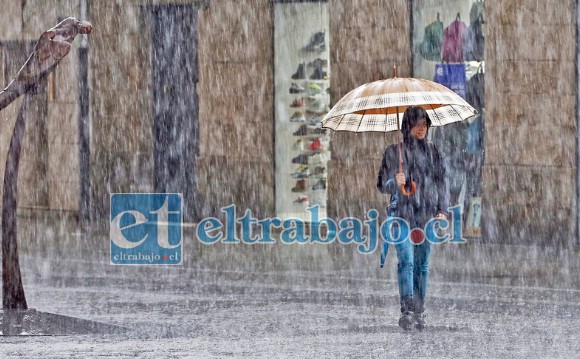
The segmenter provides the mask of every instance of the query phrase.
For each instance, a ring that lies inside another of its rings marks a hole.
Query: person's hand
[[[398,173],[396,173],[395,177],[396,181],[399,186],[407,184],[406,183],[406,178],[404,173],[400,172]]]
[[[447,215],[443,213],[438,213],[436,216],[436,218],[447,220]]]

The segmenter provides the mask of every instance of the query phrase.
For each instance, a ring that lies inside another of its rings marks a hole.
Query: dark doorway
[[[190,5],[165,5],[152,7],[152,70],[153,100],[154,176],[154,188],[157,193],[183,193],[184,220],[190,222],[198,219],[194,212],[195,204],[195,160],[198,150],[198,99],[196,91],[196,85],[198,81],[198,65],[197,56],[198,28],[197,9]]]

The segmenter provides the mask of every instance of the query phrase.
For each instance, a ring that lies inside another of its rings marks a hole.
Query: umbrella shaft
[[[402,151],[403,139],[403,135],[401,131],[401,127],[399,119],[399,114],[398,107],[396,107],[397,121],[397,125],[400,131],[399,136],[398,150],[399,156],[399,172],[402,173],[403,171],[403,160]],[[396,67],[395,65],[394,72],[395,78],[396,76]]]

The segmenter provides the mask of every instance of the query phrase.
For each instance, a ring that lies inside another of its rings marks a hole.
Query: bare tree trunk
[[[45,82],[49,73],[53,71],[61,59],[68,54],[71,48],[71,44],[77,34],[89,34],[93,26],[87,21],[82,21],[69,16],[54,27],[44,32],[36,44],[33,51],[15,77],[0,94],[0,111],[6,107],[21,95],[25,94],[14,129],[7,157],[4,178],[4,186],[2,216],[2,251],[3,309],[28,309],[23,288],[18,253],[16,216],[17,206],[17,183],[22,140],[25,132],[26,109],[31,97],[36,94],[41,83]]]
[[[18,252],[16,215],[17,205],[17,187],[19,164],[22,140],[25,131],[26,119],[26,108],[33,94],[28,92],[24,98],[15,125],[7,156],[4,178],[4,185],[2,213],[2,267],[3,271],[2,275],[3,285],[3,309],[28,309],[23,287],[20,269]]]
[[[19,91],[0,91],[0,111],[6,107],[19,97],[19,96],[23,94]]]

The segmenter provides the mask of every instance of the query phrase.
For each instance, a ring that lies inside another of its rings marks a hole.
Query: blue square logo
[[[111,194],[110,240],[111,256],[111,264],[118,265],[181,265],[183,260],[182,251],[182,194]]]

